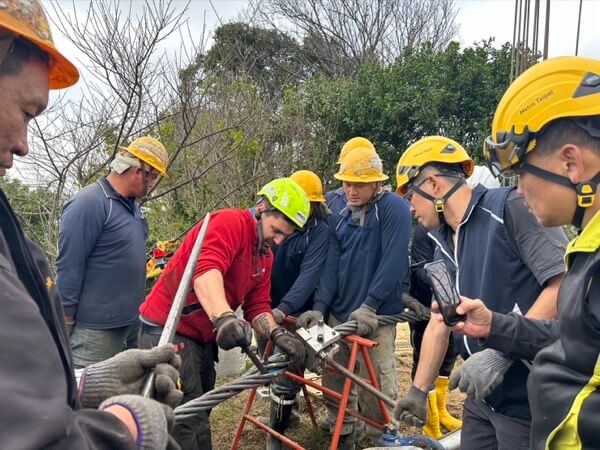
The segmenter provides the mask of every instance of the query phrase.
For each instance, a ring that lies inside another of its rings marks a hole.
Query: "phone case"
[[[465,319],[465,315],[460,315],[456,313],[456,308],[460,302],[460,297],[443,261],[439,260],[425,265],[424,267],[429,278],[434,296],[438,304],[445,323],[450,326],[454,325],[460,321]]]

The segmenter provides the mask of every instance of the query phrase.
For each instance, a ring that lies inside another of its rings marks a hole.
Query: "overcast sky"
[[[495,38],[495,45],[499,46],[506,42],[512,42],[515,0],[455,0],[459,30],[457,38],[464,47],[491,37]],[[236,20],[248,4],[248,0],[212,0],[191,0],[186,15],[187,25],[194,39],[198,42],[204,22],[206,24],[208,37],[221,24]],[[549,56],[575,55],[575,48],[579,0],[551,0]],[[600,59],[600,33],[597,22],[600,17],[600,0],[583,0],[583,5],[580,36],[579,55]],[[75,62],[81,72],[82,81],[61,94],[58,90],[51,92],[51,101],[54,96],[66,94],[67,98],[77,100],[83,95],[85,81],[91,78],[80,53],[57,28],[53,26],[55,43],[64,54]],[[90,0],[56,0],[66,12],[72,12],[74,7],[80,19],[85,16]],[[181,48],[182,34],[174,33],[160,45],[166,50],[167,55],[175,55]],[[541,0],[539,48],[543,49],[543,40],[546,0]],[[132,11],[140,11],[148,0],[132,0]],[[50,4],[51,0],[43,0],[51,19],[55,18],[55,11]],[[173,0],[175,7],[183,8],[188,0]],[[130,0],[120,0],[125,8],[129,8]],[[185,39],[189,41],[189,36],[184,33]],[[188,41],[187,48],[191,48]]]
[[[455,0],[458,11],[457,21],[460,25],[458,39],[464,47],[474,42],[494,36],[498,45],[512,40],[514,8],[514,0]],[[575,54],[575,47],[579,0],[551,0],[551,12],[549,48],[549,56],[570,55]],[[219,21],[226,22],[235,20],[247,4],[247,0],[213,0],[212,4],[207,0],[191,0],[187,16],[189,25],[192,31],[201,29],[204,16],[209,29],[214,29],[219,25]],[[583,9],[581,25],[579,55],[600,58],[600,34],[597,23],[600,16],[600,0],[583,0]],[[55,32],[55,39],[59,48],[69,56],[77,58],[77,52],[60,33]],[[83,14],[89,4],[89,0],[59,0],[68,11],[75,4],[79,14]],[[542,9],[540,24],[541,29],[539,41],[540,49],[543,44],[544,14],[545,0],[540,1]],[[173,35],[166,45],[175,49],[179,47],[180,35]],[[144,0],[134,0],[135,7],[143,5]],[[185,0],[174,0],[175,4],[185,5]],[[53,16],[52,8],[48,8],[50,15]],[[129,1],[122,1],[128,5]]]

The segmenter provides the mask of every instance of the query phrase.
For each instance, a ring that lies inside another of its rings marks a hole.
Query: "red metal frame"
[[[385,423],[392,422],[389,413],[383,401],[378,397],[377,401],[385,422],[381,423],[361,415],[355,412],[346,410],[352,383],[352,379],[346,378],[343,389],[341,394],[296,374],[287,371],[283,374],[301,384],[313,426],[317,426],[312,406],[306,386],[309,386],[322,392],[326,396],[336,399],[340,402],[337,419],[330,446],[330,450],[336,450],[339,442],[344,416],[348,414],[376,428],[383,429]],[[244,427],[247,421],[280,440],[289,447],[295,450],[305,450],[303,447],[254,418],[249,413],[255,399],[257,389],[253,388],[250,393],[232,443],[231,450],[237,450]],[[376,388],[380,390],[375,371],[372,364],[368,350],[378,345],[378,343],[358,336],[348,336],[343,339],[352,345],[350,357],[347,368],[350,372],[354,370],[360,349],[370,379],[364,379]],[[272,348],[272,344],[270,340],[265,351],[265,355],[270,355]],[[328,365],[327,370],[336,370]]]

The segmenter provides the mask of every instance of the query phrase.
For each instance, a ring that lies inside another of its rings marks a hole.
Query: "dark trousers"
[[[183,404],[198,397],[214,388],[216,376],[214,365],[218,355],[216,343],[198,343],[176,333],[174,343],[180,346],[179,354],[182,360],[182,364],[179,370],[184,395]],[[210,425],[209,420],[210,410],[198,414],[191,418],[177,421],[172,434],[183,450],[212,450]],[[162,331],[162,327],[148,325],[142,322],[138,338],[138,347],[143,348],[150,348],[157,345]]]
[[[423,337],[428,321],[421,321],[414,323],[409,323],[411,334],[411,342],[413,349],[413,364],[411,374],[411,379],[414,379],[419,359],[421,346]],[[449,342],[448,348],[441,367],[439,373],[440,376],[449,377],[454,366],[458,354],[455,346],[453,338],[451,334]]]
[[[530,420],[506,416],[492,410],[488,405],[481,401],[471,400],[466,400],[464,404],[463,421],[461,436],[461,450],[525,450],[530,448]]]

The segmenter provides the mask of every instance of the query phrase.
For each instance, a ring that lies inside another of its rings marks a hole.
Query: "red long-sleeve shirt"
[[[225,209],[211,214],[211,218],[199,258],[194,271],[193,280],[212,269],[218,270],[223,276],[226,299],[234,311],[241,304],[245,319],[250,322],[259,314],[270,311],[270,281],[273,258],[270,249],[266,256],[259,256],[256,223],[249,210]],[[199,221],[189,232],[139,309],[143,317],[161,325],[165,323],[191,251],[203,221]],[[194,292],[192,283],[178,327],[177,332],[191,339],[204,343],[214,341],[213,325],[202,308]]]

